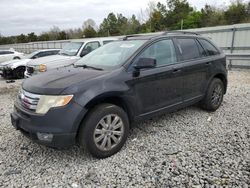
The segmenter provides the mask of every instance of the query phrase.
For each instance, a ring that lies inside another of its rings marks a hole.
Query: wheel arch
[[[224,87],[224,95],[226,93],[227,89],[227,83],[228,85],[227,79],[225,75],[221,73],[217,73],[219,74],[215,74],[211,80],[210,83],[212,80],[212,79],[216,78],[220,79],[223,83]]]
[[[100,104],[106,103],[113,104],[120,107],[127,113],[130,125],[131,127],[131,122],[132,122],[134,117],[133,114],[134,114],[133,110],[129,105],[119,94],[121,92],[116,92],[114,93],[105,93],[95,97],[87,103],[85,103],[87,104],[83,107],[88,111],[82,116],[77,128],[77,133],[76,138],[78,138],[80,129],[84,120],[88,115],[94,107]]]
[[[94,107],[97,105],[104,103],[108,103],[113,104],[122,108],[127,114],[130,122],[133,120],[133,112],[132,108],[131,108],[126,100],[121,96],[120,92],[111,92],[113,93],[108,93],[102,94],[98,96],[97,96],[88,102],[85,106],[85,107],[88,111],[88,112]]]
[[[13,58],[14,60],[17,59],[22,59],[18,56],[14,56]]]

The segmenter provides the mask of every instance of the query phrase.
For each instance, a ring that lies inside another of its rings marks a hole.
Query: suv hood
[[[72,66],[70,67],[65,67],[46,72],[47,73],[40,74],[27,79],[23,82],[23,89],[29,92],[37,94],[52,95],[56,95],[61,93],[62,92],[67,88],[77,83],[86,81],[93,78],[103,75],[107,73],[107,71],[102,71],[80,68],[82,67],[75,68]]]
[[[56,63],[60,62],[67,61],[71,62],[72,60],[76,60],[75,61],[79,59],[81,57],[73,56],[57,55],[52,55],[50,56],[43,57],[36,59],[35,59],[28,63],[27,66],[36,66],[42,64],[48,65],[52,63]]]
[[[1,66],[5,66],[16,62],[21,61],[18,59],[16,60],[14,60],[6,61],[2,63],[0,63]]]

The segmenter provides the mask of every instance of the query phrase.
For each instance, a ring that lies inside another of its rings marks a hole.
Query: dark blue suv
[[[25,135],[39,143],[52,147],[59,148],[67,147],[78,143],[96,157],[102,158],[110,156],[119,151],[126,141],[131,123],[149,118],[153,116],[176,110],[199,102],[202,108],[214,112],[221,104],[227,88],[227,72],[225,55],[208,39],[194,33],[180,32],[167,32],[159,35],[135,36],[129,36],[99,48],[81,59],[73,65],[54,70],[25,80],[14,106],[14,111],[11,116],[13,126]]]

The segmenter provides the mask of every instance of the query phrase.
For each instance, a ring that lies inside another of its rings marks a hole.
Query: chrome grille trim
[[[41,95],[31,93],[26,91],[22,89],[21,89],[19,93],[19,99],[21,103],[21,105],[25,108],[29,110],[35,111],[36,109],[41,96]]]

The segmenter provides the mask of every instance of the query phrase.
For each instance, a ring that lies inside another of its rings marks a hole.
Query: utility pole
[[[181,30],[183,30],[183,18],[181,21]]]

